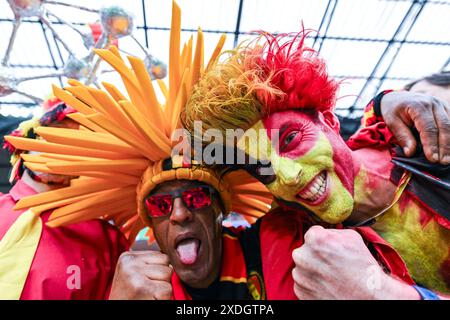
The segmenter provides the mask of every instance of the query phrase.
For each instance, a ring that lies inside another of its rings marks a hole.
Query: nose
[[[186,207],[181,198],[177,198],[175,199],[174,199],[172,211],[170,217],[170,222],[173,224],[184,224],[184,223],[192,221],[193,215],[191,211]]]
[[[287,158],[279,157],[276,166],[274,166],[274,170],[281,184],[288,186],[294,186],[299,184],[302,171],[302,166],[298,163],[290,159],[285,159]]]

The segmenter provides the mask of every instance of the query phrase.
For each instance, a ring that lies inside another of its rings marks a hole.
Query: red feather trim
[[[245,59],[244,65],[246,70],[257,70],[258,82],[269,86],[262,85],[256,90],[258,98],[262,104],[269,109],[265,110],[270,113],[289,109],[315,109],[319,111],[331,110],[335,106],[337,92],[339,85],[335,80],[329,77],[325,63],[315,50],[304,45],[305,40],[310,31],[303,30],[296,34],[283,34],[275,35],[267,33],[261,33],[264,43],[260,46],[260,42],[252,48],[248,47],[244,55]],[[276,94],[273,88],[281,90],[283,94]]]

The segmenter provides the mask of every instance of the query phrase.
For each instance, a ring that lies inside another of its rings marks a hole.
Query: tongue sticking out
[[[199,240],[193,239],[188,239],[179,243],[176,250],[177,250],[179,256],[182,263],[187,265],[194,264],[197,259],[198,254]]]

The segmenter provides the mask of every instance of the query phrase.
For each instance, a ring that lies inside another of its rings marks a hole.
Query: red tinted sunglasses
[[[174,199],[181,198],[185,206],[190,210],[194,210],[204,208],[210,206],[212,201],[211,195],[214,193],[214,189],[209,186],[201,186],[192,188],[178,190],[163,194],[158,194],[149,196],[145,199],[145,203],[147,210],[149,216],[153,218],[166,216],[172,213]]]

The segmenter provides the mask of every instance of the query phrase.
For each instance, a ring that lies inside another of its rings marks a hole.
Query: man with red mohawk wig
[[[406,162],[402,154],[394,152],[394,137],[383,122],[374,123],[372,127],[364,128],[349,141],[350,149],[339,135],[339,122],[333,112],[339,84],[328,75],[325,63],[314,50],[304,45],[306,32],[294,35],[274,35],[263,33],[258,41],[238,47],[227,59],[205,74],[197,86],[182,117],[183,124],[198,138],[204,138],[204,131],[199,133],[195,124],[197,120],[202,121],[202,130],[219,129],[225,134],[228,129],[244,129],[246,134],[231,141],[238,149],[245,152],[247,159],[257,160],[254,165],[244,164],[245,168],[264,183],[275,197],[279,206],[262,219],[268,222],[275,221],[283,214],[293,224],[277,225],[277,234],[297,234],[285,248],[269,248],[274,252],[293,252],[294,261],[278,254],[274,258],[277,269],[292,268],[296,294],[300,298],[333,298],[333,292],[341,298],[374,298],[376,295],[365,295],[367,271],[375,268],[385,290],[381,298],[439,298],[436,294],[418,286],[414,288],[388,279],[364,246],[391,245],[399,252],[416,282],[430,289],[444,293],[450,292],[450,224],[448,218],[449,166],[426,163],[423,157],[421,162]],[[367,225],[369,220],[383,238],[367,227],[342,230],[343,225]],[[436,191],[434,199],[424,198],[419,190],[432,188]],[[403,97],[402,101],[395,101],[395,108],[402,108],[409,101]],[[248,143],[248,132],[257,132],[255,141]],[[287,286],[294,285],[293,280],[279,279]],[[383,106],[383,96],[374,99]],[[387,93],[386,97],[395,97],[395,93]]]

